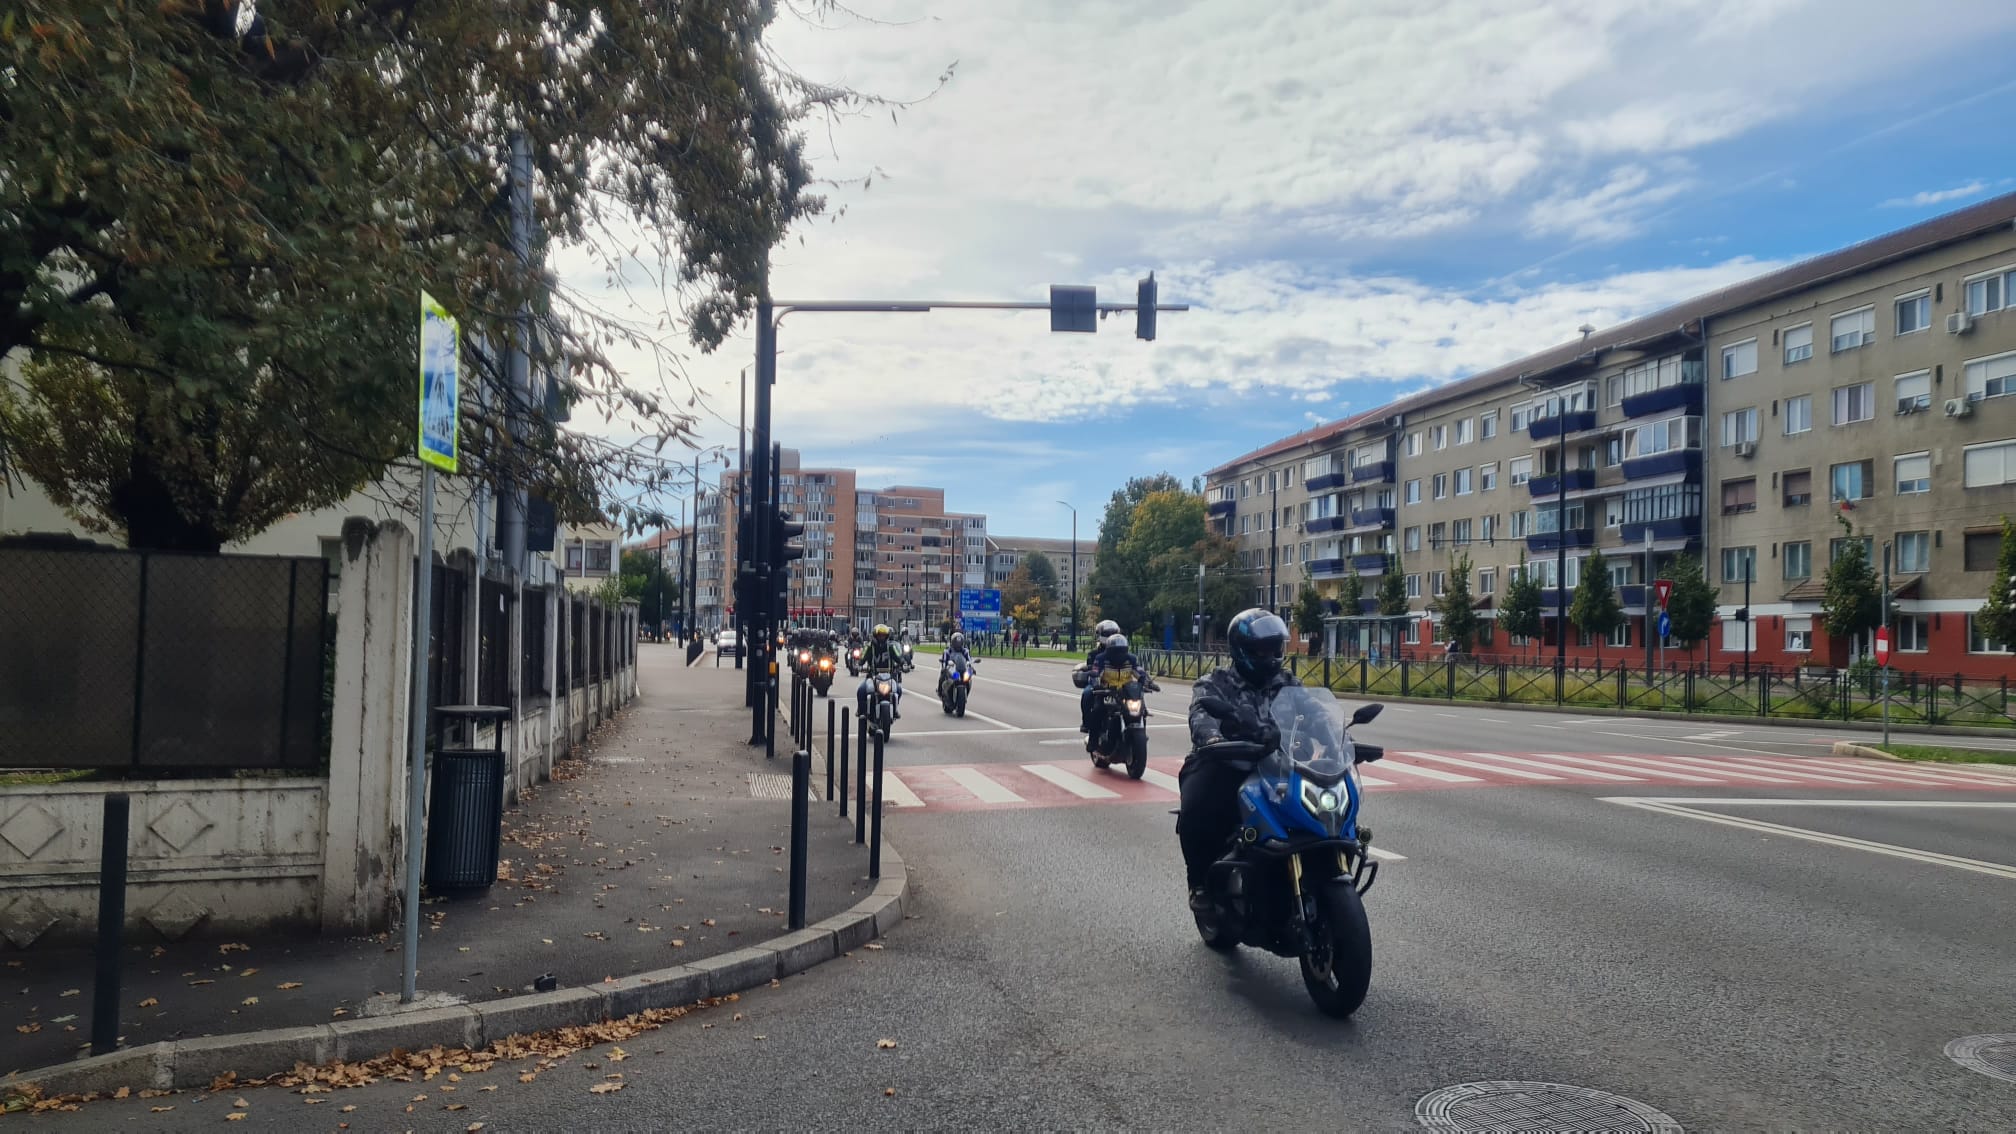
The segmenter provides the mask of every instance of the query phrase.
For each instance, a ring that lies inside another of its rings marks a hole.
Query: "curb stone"
[[[1896,762],[1902,762],[1901,758],[1877,748],[1850,741],[1836,741],[1832,746],[1832,755],[1839,757],[1850,757],[1874,759]]]
[[[465,1005],[314,1025],[163,1041],[0,1078],[0,1090],[34,1084],[45,1096],[110,1093],[124,1086],[135,1090],[201,1088],[227,1070],[247,1080],[288,1071],[298,1063],[319,1064],[334,1059],[353,1061],[435,1046],[480,1048],[510,1036],[561,1027],[591,1025],[648,1009],[672,1007],[760,987],[839,957],[894,929],[903,920],[908,886],[903,860],[884,840],[882,856],[883,876],[868,896],[840,915],[755,945],[682,966],[636,974],[605,983]]]

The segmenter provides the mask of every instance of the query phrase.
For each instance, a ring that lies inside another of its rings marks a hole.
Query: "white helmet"
[[[1102,645],[1111,637],[1120,633],[1120,626],[1110,618],[1099,622],[1095,627],[1095,634]]]

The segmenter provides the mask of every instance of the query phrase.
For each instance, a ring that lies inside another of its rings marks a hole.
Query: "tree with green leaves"
[[[679,588],[669,569],[661,562],[658,552],[640,549],[622,551],[620,575],[621,585],[620,597],[639,602],[639,617],[642,625],[655,634],[662,624],[670,622],[679,610]]]
[[[1882,608],[1879,584],[1868,554],[1866,540],[1855,536],[1853,525],[1843,516],[1837,516],[1846,536],[1825,573],[1821,603],[1822,625],[1832,643],[1849,643],[1852,650],[1859,653],[1861,635],[1881,624]]]
[[[1095,596],[1102,615],[1125,626],[1136,626],[1146,620],[1149,599],[1157,585],[1149,576],[1149,560],[1169,547],[1150,550],[1143,539],[1122,550],[1134,526],[1136,508],[1150,496],[1159,493],[1182,493],[1182,484],[1166,472],[1151,476],[1130,478],[1126,485],[1112,494],[1099,524],[1096,557],[1086,590]]]
[[[1577,628],[1595,639],[1599,660],[1608,637],[1624,620],[1621,602],[1612,583],[1602,552],[1594,548],[1582,566],[1581,576],[1570,605],[1569,616]]]
[[[2011,602],[2011,587],[2016,584],[2016,529],[2005,515],[2002,519],[2002,536],[1996,569],[1983,605],[1974,617],[1977,629],[1988,638],[2003,643],[2016,641],[2016,602]]]
[[[1687,648],[1691,654],[1695,647],[1709,636],[1719,601],[1719,591],[1708,581],[1701,561],[1690,555],[1681,555],[1667,568],[1674,585],[1666,610],[1671,620],[1671,637]]]
[[[1397,616],[1407,614],[1410,608],[1406,590],[1403,565],[1398,555],[1390,557],[1388,570],[1381,582],[1378,594],[1378,612],[1385,616]]]
[[[1440,617],[1444,640],[1456,643],[1458,651],[1470,652],[1478,630],[1480,620],[1475,610],[1475,602],[1470,589],[1470,577],[1474,566],[1468,552],[1459,552],[1453,559],[1443,594],[1433,604]]]
[[[1024,556],[1017,568],[1026,568],[1030,582],[1047,601],[1054,604],[1059,597],[1060,587],[1058,572],[1049,557],[1040,551],[1031,551]]]
[[[1506,585],[1496,621],[1498,631],[1507,635],[1526,639],[1530,645],[1536,644],[1543,631],[1541,587],[1522,550],[1519,564]]]
[[[1343,577],[1339,585],[1337,600],[1340,613],[1346,617],[1356,616],[1361,613],[1359,608],[1364,595],[1364,586],[1362,578],[1353,571]]]
[[[1310,581],[1305,578],[1298,593],[1294,612],[1296,628],[1312,647],[1323,631],[1325,614],[1324,602],[1321,595]]]

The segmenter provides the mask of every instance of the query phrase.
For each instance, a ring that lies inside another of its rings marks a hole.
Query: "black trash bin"
[[[439,747],[434,756],[426,834],[424,877],[429,890],[439,892],[488,888],[496,879],[501,847],[501,823],[507,758],[502,735],[509,709],[491,706],[449,706],[435,710],[446,720],[459,721],[465,742],[474,738],[476,724],[485,720],[495,723],[493,748]]]

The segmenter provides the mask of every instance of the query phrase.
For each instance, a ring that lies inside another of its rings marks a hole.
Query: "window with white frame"
[[[1833,410],[1833,424],[1838,426],[1872,420],[1874,412],[1874,383],[1860,383],[1834,388],[1832,392]]]
[[[1407,552],[1417,552],[1421,550],[1422,542],[1422,529],[1418,526],[1409,526],[1404,531],[1404,547]]]
[[[1416,572],[1405,575],[1405,593],[1408,598],[1419,598],[1422,594],[1422,576]]]
[[[1511,406],[1509,410],[1511,431],[1515,433],[1524,432],[1529,428],[1532,415],[1532,407],[1530,403]]]
[[[1431,549],[1440,549],[1446,546],[1447,534],[1447,523],[1438,522],[1430,525],[1428,531],[1428,539]]]
[[[1812,430],[1812,399],[1809,394],[1786,399],[1784,404],[1783,425],[1783,435],[1791,436]]]
[[[1473,492],[1474,482],[1474,470],[1468,467],[1464,467],[1455,470],[1455,494],[1459,496],[1469,495]]]
[[[1430,431],[1430,439],[1432,448],[1438,452],[1448,447],[1448,427],[1444,425],[1434,425]]]
[[[1455,421],[1454,426],[1454,444],[1461,445],[1472,443],[1474,439],[1474,420],[1468,417]]]
[[[1422,452],[1422,434],[1419,430],[1408,433],[1404,446],[1404,454],[1409,457],[1419,456]]]
[[[1728,618],[1721,621],[1721,648],[1726,652],[1741,652],[1748,648],[1754,648],[1756,643],[1755,623]]]
[[[1810,359],[1812,355],[1813,331],[1811,324],[1806,324],[1786,330],[1782,338],[1784,363],[1789,365]]]
[[[1979,400],[2016,393],[2016,351],[2005,354],[1967,361],[1963,369],[1963,389],[1970,400]]]
[[[1785,619],[1785,649],[1789,652],[1811,652],[1811,643],[1813,618],[1809,615],[1787,615]]]
[[[1438,570],[1430,573],[1431,594],[1435,596],[1441,596],[1447,593],[1447,571]]]
[[[1479,490],[1483,492],[1493,491],[1497,487],[1498,475],[1498,467],[1496,463],[1483,465],[1478,467],[1478,474]]]
[[[1477,577],[1478,585],[1477,590],[1480,595],[1491,595],[1496,593],[1496,569],[1485,569],[1478,572]]]
[[[1726,380],[1745,376],[1755,373],[1758,368],[1758,346],[1755,338],[1727,346],[1722,349],[1722,378]]]
[[[1529,456],[1512,458],[1508,464],[1508,468],[1511,486],[1518,486],[1526,484],[1531,479],[1533,459]]]
[[[1896,413],[1904,414],[1928,408],[1931,400],[1931,375],[1929,369],[1897,375],[1894,380],[1894,394]]]
[[[2016,268],[2000,268],[1995,271],[1967,278],[1963,285],[1967,311],[1972,315],[1978,316],[2001,310],[2009,305],[2011,285],[2016,282]]]
[[[2016,439],[1963,447],[1963,485],[1968,488],[1985,487],[2016,483]]]
[[[1830,322],[1830,341],[1832,353],[1839,353],[1871,344],[1875,341],[1875,323],[1874,308],[1871,306],[1833,316]]]
[[[1508,532],[1510,538],[1525,538],[1531,530],[1531,514],[1522,510],[1509,513]]]
[[[1895,621],[1895,647],[1899,652],[1921,653],[1929,651],[1929,617],[1922,614],[1899,613],[1893,616]]]
[[[1482,414],[1479,419],[1479,434],[1481,439],[1488,440],[1497,436],[1498,428],[1498,412],[1494,410]]]
[[[1488,543],[1495,539],[1497,524],[1497,514],[1486,514],[1480,518],[1479,537]]]
[[[1420,619],[1409,619],[1405,622],[1404,637],[1405,644],[1416,645],[1421,644],[1421,631],[1423,623]]]
[[[1422,482],[1418,479],[1405,481],[1404,490],[1404,499],[1407,504],[1419,504],[1422,499]]]
[[[1627,621],[1621,620],[1612,628],[1607,640],[1609,645],[1615,647],[1628,647],[1631,643],[1631,624]]]
[[[1977,615],[1970,613],[1967,617],[1968,641],[1968,652],[1980,654],[1985,653],[2006,654],[2011,652],[2008,643],[1991,637],[1980,624]]]
[[[1893,460],[1896,493],[1900,495],[1921,494],[1930,492],[1930,452],[1896,456]]]
[[[1633,428],[1627,436],[1626,458],[1631,459],[1642,458],[1668,452],[1699,448],[1701,418],[1692,416],[1682,416],[1649,423]]]
[[[1725,583],[1740,583],[1747,579],[1754,578],[1755,554],[1755,546],[1746,547],[1726,547],[1722,549],[1722,578]]]
[[[1451,531],[1452,539],[1456,545],[1464,545],[1472,542],[1473,522],[1469,517],[1453,521]]]
[[[1873,461],[1846,462],[1830,466],[1830,501],[1835,502],[1860,500],[1873,495]]]
[[[1759,411],[1755,406],[1723,413],[1721,421],[1721,443],[1723,447],[1756,442],[1759,437]]]
[[[1929,328],[1931,296],[1929,290],[1921,290],[1909,295],[1899,297],[1894,301],[1895,335],[1900,336],[1923,332]]]
[[[1609,376],[1605,381],[1605,404],[1612,407],[1620,405],[1624,396],[1625,382],[1622,372]]]
[[[1810,541],[1794,541],[1785,543],[1781,547],[1782,577],[1788,581],[1804,580],[1810,578],[1812,573],[1812,547]]]
[[[1899,574],[1922,574],[1929,571],[1932,546],[1930,531],[1898,532],[1894,546],[1894,560],[1893,569]]]
[[[1449,476],[1445,473],[1439,473],[1433,475],[1433,485],[1432,498],[1438,500],[1445,499],[1448,495]]]

